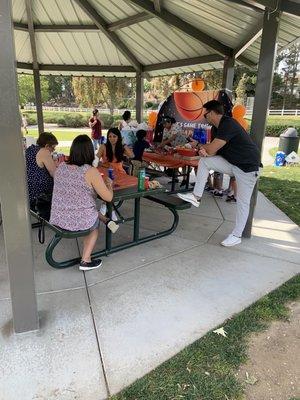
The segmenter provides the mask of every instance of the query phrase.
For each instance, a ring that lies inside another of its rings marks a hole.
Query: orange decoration
[[[247,131],[249,126],[248,121],[242,117],[238,117],[240,118],[233,118]]]
[[[194,92],[201,91],[203,90],[205,86],[205,82],[203,80],[197,79],[193,81],[192,82],[192,89]]]
[[[242,118],[245,116],[246,112],[246,107],[244,105],[238,104],[233,107],[232,112],[233,116],[235,119]]]
[[[203,104],[209,101],[214,99],[218,99],[219,91],[204,91],[202,92],[174,92],[173,97],[174,95],[174,101],[178,112],[183,119],[187,121],[204,121],[203,114]]]
[[[151,111],[148,116],[148,123],[150,126],[154,128],[156,124],[157,118],[157,112],[155,111]]]

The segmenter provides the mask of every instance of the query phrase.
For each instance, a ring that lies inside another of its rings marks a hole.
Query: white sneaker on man
[[[230,234],[226,239],[221,242],[221,245],[227,247],[231,247],[241,243],[241,238],[236,236],[232,234]]]
[[[196,207],[199,207],[201,199],[198,200],[196,196],[192,193],[177,193],[177,196],[183,200],[187,202],[189,202]]]

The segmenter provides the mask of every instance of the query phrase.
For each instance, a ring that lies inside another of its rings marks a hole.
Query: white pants
[[[232,233],[237,237],[241,237],[248,218],[251,197],[254,187],[259,175],[259,171],[251,172],[246,173],[239,168],[231,164],[222,157],[220,156],[210,156],[208,157],[202,157],[199,161],[195,187],[193,192],[195,196],[202,197],[209,173],[210,170],[227,174],[236,178],[237,186],[237,202],[236,221],[234,229]]]

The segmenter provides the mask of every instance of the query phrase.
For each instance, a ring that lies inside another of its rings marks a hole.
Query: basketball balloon
[[[184,119],[191,121],[197,120],[201,117],[203,110],[203,101],[197,93],[193,92],[174,92],[174,98],[177,110]]]
[[[197,79],[197,80],[192,81],[192,89],[194,92],[201,91],[204,89],[205,85],[204,81],[202,80]]]
[[[246,107],[244,105],[238,104],[236,106],[235,104],[232,110],[232,114],[235,119],[242,118],[243,118],[246,113]]]
[[[245,119],[241,117],[237,118],[234,119],[247,131],[249,126],[248,121]]]

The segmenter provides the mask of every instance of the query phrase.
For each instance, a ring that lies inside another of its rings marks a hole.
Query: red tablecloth
[[[174,157],[174,155],[168,155],[170,154],[165,155],[160,153],[144,152],[143,156],[143,160],[150,163],[155,163],[161,166],[169,168],[176,168],[183,167],[187,166],[196,167],[198,166],[199,160],[190,160],[178,158]]]
[[[115,174],[114,185],[114,190],[122,189],[137,186],[138,182],[138,180],[136,177],[128,175],[124,172],[124,174],[122,173],[117,173]],[[108,176],[108,169],[103,167],[98,167],[98,170],[106,176]]]

